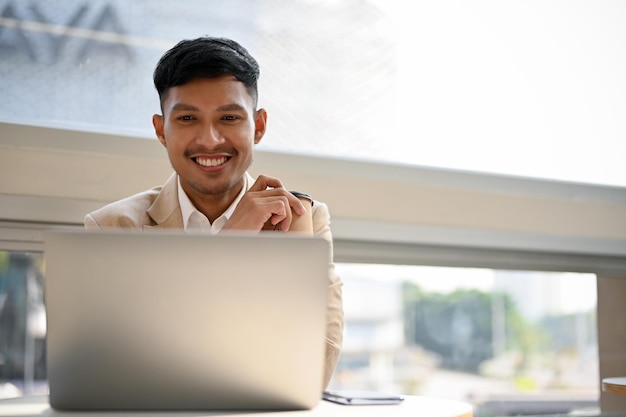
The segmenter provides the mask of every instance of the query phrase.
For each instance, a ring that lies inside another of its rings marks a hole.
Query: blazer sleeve
[[[148,212],[159,195],[161,191],[162,187],[157,187],[108,204],[88,214],[84,218],[84,227],[88,230],[99,230],[115,228],[141,230],[145,226],[152,226],[156,225]],[[165,196],[166,203],[160,206],[165,206],[166,213],[173,212],[178,208],[178,202],[176,194],[173,197]],[[182,216],[179,223],[182,225]]]
[[[90,230],[100,230],[102,229],[91,214],[87,214],[84,219],[84,225],[85,229]]]
[[[330,242],[330,259],[328,279],[328,295],[327,318],[324,382],[324,389],[328,386],[332,377],[339,359],[343,340],[344,315],[343,311],[342,290],[342,283],[339,277],[336,273],[333,255],[332,236],[330,226],[330,214],[327,205],[321,202],[315,201],[313,208],[313,219],[314,235],[323,237]]]

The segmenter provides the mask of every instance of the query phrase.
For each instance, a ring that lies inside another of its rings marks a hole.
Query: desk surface
[[[347,406],[321,401],[314,409],[306,411],[260,412],[249,411],[239,412],[158,412],[160,417],[173,417],[182,416],[189,417],[212,416],[228,416],[232,417],[258,415],[264,417],[302,417],[319,416],[350,417],[472,417],[473,408],[468,403],[426,397],[412,396],[407,396],[404,402],[399,405]],[[59,412],[50,408],[47,396],[34,396],[0,400],[0,415],[10,417],[34,417],[38,416],[61,417],[85,417],[89,416],[106,417],[138,417],[151,416],[156,413],[144,412],[100,412],[96,413],[82,412]]]
[[[602,390],[606,392],[614,393],[615,394],[626,395],[626,377],[612,377],[610,378],[604,378],[602,381]]]

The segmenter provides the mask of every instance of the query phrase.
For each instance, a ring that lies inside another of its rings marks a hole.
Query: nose
[[[206,146],[211,147],[221,144],[225,142],[225,138],[222,133],[218,126],[212,123],[209,123],[203,127],[200,137],[200,142]]]

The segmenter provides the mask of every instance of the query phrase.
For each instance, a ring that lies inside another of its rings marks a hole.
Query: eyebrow
[[[200,109],[193,105],[182,103],[176,103],[171,107],[171,111],[200,111]],[[215,110],[220,111],[246,111],[245,107],[241,105],[236,103],[231,103],[233,104],[228,104],[220,106]]]
[[[221,106],[216,109],[218,111],[246,111],[245,107],[239,104],[235,103],[231,104],[229,104]]]
[[[183,103],[176,103],[171,107],[171,111],[199,111],[199,108],[195,106]]]

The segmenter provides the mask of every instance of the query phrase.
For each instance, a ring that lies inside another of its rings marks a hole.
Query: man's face
[[[186,84],[171,88],[168,92],[163,104],[163,116],[155,115],[153,119],[155,130],[162,144],[166,147],[171,164],[180,177],[182,186],[192,199],[210,196],[234,198],[241,188],[244,174],[252,162],[254,145],[259,143],[265,131],[266,114],[264,110],[255,111],[253,101],[244,84],[229,74],[218,78],[206,79],[196,79]]]

